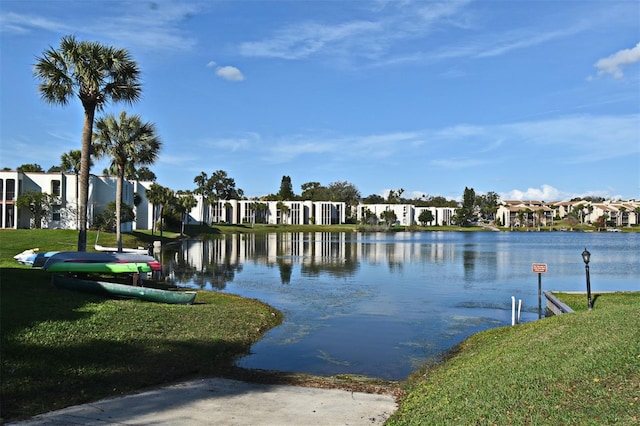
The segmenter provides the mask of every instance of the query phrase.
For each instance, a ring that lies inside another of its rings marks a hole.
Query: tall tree
[[[208,186],[212,189],[213,196],[216,202],[216,221],[220,220],[219,214],[221,213],[218,203],[221,200],[227,201],[233,199],[240,199],[244,194],[243,190],[236,187],[234,179],[228,176],[227,172],[223,170],[218,170],[214,172],[209,180]],[[228,203],[224,203],[225,207],[228,213]],[[227,216],[226,212],[224,216]]]
[[[155,162],[162,144],[156,133],[155,126],[149,122],[143,123],[139,115],[128,115],[123,110],[117,120],[114,115],[110,114],[98,119],[96,123],[96,132],[94,136],[94,150],[97,158],[108,157],[112,159],[112,167],[117,170],[116,191],[116,235],[118,252],[122,251],[121,220],[122,190],[126,171],[128,166],[134,168],[138,165],[147,165]]]
[[[330,195],[332,201],[336,201],[348,203],[359,200],[361,196],[360,192],[355,185],[349,182],[345,181],[337,181],[329,184],[328,188]]]
[[[361,197],[361,193],[354,184],[346,181],[337,181],[330,184],[327,191],[329,192],[331,201],[345,202],[346,208],[345,213],[347,217],[355,216],[355,212],[354,205],[356,207]]]
[[[459,226],[466,227],[470,225],[472,219],[475,215],[475,204],[476,200],[475,191],[471,188],[465,187],[462,206],[457,209],[455,214],[456,222]]]
[[[478,195],[476,198],[476,204],[482,217],[486,219],[493,220],[498,209],[499,196],[497,193],[489,191],[486,195]]]
[[[323,186],[318,182],[308,182],[301,185],[302,192],[300,196],[301,200],[322,201],[329,200],[329,193],[327,188]]]
[[[280,190],[277,195],[279,200],[283,201],[287,201],[294,200],[295,196],[293,191],[293,187],[291,182],[291,178],[288,176],[283,176],[281,182]]]
[[[75,97],[80,99],[84,112],[84,121],[82,133],[80,183],[78,251],[86,251],[88,191],[94,117],[96,111],[101,111],[109,101],[124,102],[130,104],[138,100],[141,94],[139,79],[140,70],[128,51],[124,49],[119,49],[96,42],[79,41],[72,35],[62,37],[58,50],[51,47],[43,52],[42,57],[37,57],[37,62],[34,66],[34,75],[40,82],[38,88],[44,102],[65,106]]]

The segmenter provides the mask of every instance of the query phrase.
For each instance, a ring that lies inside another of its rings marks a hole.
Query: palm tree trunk
[[[121,213],[122,195],[122,191],[124,176],[124,167],[118,166],[118,174],[116,186],[116,224],[117,252],[123,252],[122,246],[121,223]]]
[[[77,171],[74,173],[75,177],[75,204],[76,212],[75,216],[76,222],[76,229],[79,229],[79,179],[79,175]]]
[[[88,196],[89,184],[90,162],[92,138],[92,133],[95,111],[95,106],[85,105],[84,112],[85,117],[83,126],[81,154],[80,187],[80,205],[78,206],[79,214],[79,224],[78,243],[77,250],[81,252],[86,251],[87,225]]]

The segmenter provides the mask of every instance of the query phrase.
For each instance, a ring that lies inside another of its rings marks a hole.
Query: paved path
[[[257,384],[218,378],[212,378],[187,382],[127,396],[102,400],[40,415],[25,421],[12,424],[27,425],[238,425],[380,425],[398,408],[392,395],[380,395],[334,389],[322,389],[296,386]]]

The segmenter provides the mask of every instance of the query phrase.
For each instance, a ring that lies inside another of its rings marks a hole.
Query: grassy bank
[[[218,293],[199,292],[195,305],[183,306],[148,303],[132,300],[111,300],[96,296],[55,289],[50,283],[49,273],[18,265],[11,257],[26,248],[39,247],[40,251],[55,250],[75,250],[77,232],[69,231],[26,230],[0,232],[0,338],[1,416],[4,421],[26,417],[70,405],[96,400],[103,397],[127,393],[147,387],[192,377],[227,375],[235,359],[249,350],[251,344],[259,340],[265,331],[281,322],[281,314],[261,302]],[[127,244],[136,245],[140,242],[131,236],[126,236]]]
[[[457,348],[446,361],[414,373],[408,384],[409,392],[398,410],[389,421],[388,425],[510,424],[591,425],[613,424],[636,425],[640,420],[640,293],[616,293],[612,294],[596,294],[594,309],[586,312],[586,295],[558,295],[577,312],[516,326],[493,329],[472,336]]]
[[[197,376],[234,376],[233,359],[242,354],[269,329],[281,321],[280,313],[259,302],[217,293],[199,292],[196,306],[176,306],[121,300],[113,300],[55,289],[50,285],[48,273],[17,265],[12,256],[26,248],[39,247],[40,251],[57,250],[75,250],[77,232],[60,230],[0,231],[0,367],[2,414],[3,420],[12,420],[63,407]],[[509,424],[621,424],[639,424],[640,415],[640,293],[621,294],[593,293],[594,309],[586,312],[586,296],[573,294],[558,295],[577,312],[511,327],[492,329],[470,337],[442,362],[436,363],[415,373],[406,383],[407,394],[398,410],[389,421],[388,425]],[[366,390],[364,385],[354,385],[350,377],[329,379],[284,375],[267,377],[268,381]],[[144,245],[161,238],[146,231],[124,235],[125,247]],[[115,245],[114,234],[100,234],[101,245]],[[206,232],[211,235],[233,232],[231,227],[215,227]],[[243,372],[245,379],[260,380],[260,372]],[[165,232],[163,240],[174,238],[178,234]],[[310,232],[309,228],[299,231],[283,226],[285,231]],[[89,233],[90,248],[97,234]]]

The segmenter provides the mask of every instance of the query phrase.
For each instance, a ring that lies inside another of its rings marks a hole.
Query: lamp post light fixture
[[[585,264],[586,278],[587,293],[588,309],[591,310],[592,308],[591,290],[589,265],[591,253],[585,248],[585,249],[582,253],[582,257]]]

